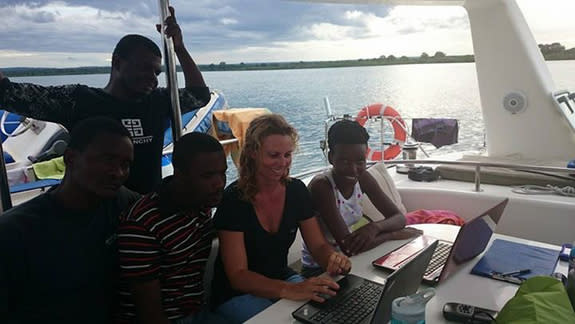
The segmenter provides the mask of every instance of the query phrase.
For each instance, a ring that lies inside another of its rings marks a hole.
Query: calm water
[[[329,96],[333,112],[339,115],[346,113],[355,115],[360,108],[368,104],[381,102],[396,108],[404,119],[420,117],[437,117],[456,118],[460,121],[459,143],[436,150],[429,146],[429,152],[438,153],[483,148],[484,132],[474,63],[457,64],[403,65],[370,67],[269,71],[211,72],[202,73],[209,86],[223,92],[230,107],[265,107],[274,112],[282,114],[298,129],[300,136],[299,150],[294,158],[292,173],[297,173],[325,165],[318,143],[324,136],[324,120],[326,116],[322,97]],[[108,75],[80,75],[76,76],[60,76],[13,78],[14,81],[31,82],[44,85],[57,85],[73,83],[80,83],[102,88],[108,80]],[[548,63],[556,85],[556,89],[575,89],[575,61],[556,61]],[[231,170],[229,177],[235,179],[235,170]],[[178,78],[183,82],[183,74]]]

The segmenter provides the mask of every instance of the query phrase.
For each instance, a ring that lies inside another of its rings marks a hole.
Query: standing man
[[[210,215],[205,210],[216,206],[221,200],[226,180],[226,156],[220,143],[214,138],[206,134],[194,132],[183,136],[175,143],[173,155],[174,175],[163,180],[158,190],[141,198],[121,220],[118,233],[118,241],[122,282],[120,294],[122,308],[118,322],[123,323],[163,324],[176,323],[214,323],[223,321],[207,311],[205,304],[203,278],[213,239],[215,235]]]
[[[140,196],[121,186],[128,177],[133,155],[133,147],[128,131],[117,121],[102,116],[80,121],[71,132],[71,140],[64,154],[66,169],[62,183],[43,194],[0,215],[0,324],[52,323],[92,323],[97,324],[110,323],[117,299],[116,295],[118,272],[116,233],[119,215]]]
[[[122,38],[115,47],[112,57],[112,68],[108,84],[103,89],[90,87],[83,85],[72,85],[45,87],[26,83],[12,83],[0,73],[0,107],[5,110],[29,117],[58,123],[70,130],[80,120],[93,116],[108,116],[121,122],[130,133],[134,146],[134,164],[126,186],[131,189],[143,193],[151,192],[161,180],[161,163],[164,133],[169,124],[171,105],[169,90],[157,87],[158,83],[157,77],[162,71],[161,51],[153,41],[140,35],[127,35]],[[184,73],[186,87],[180,90],[180,100],[183,113],[204,106],[210,101],[210,93],[198,68],[184,45],[181,31],[175,19],[174,9],[170,7],[171,16],[166,19],[165,33],[173,39],[176,54]]]

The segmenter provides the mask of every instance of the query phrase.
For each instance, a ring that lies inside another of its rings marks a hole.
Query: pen
[[[532,271],[529,269],[522,269],[524,270],[520,270],[509,272],[498,274],[501,276],[518,276],[530,273]]]
[[[512,276],[504,276],[497,274],[493,274],[489,276],[491,277],[490,278],[494,279],[511,283],[520,285],[524,280],[524,279]]]

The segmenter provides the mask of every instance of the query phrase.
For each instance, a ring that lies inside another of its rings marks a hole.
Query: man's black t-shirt
[[[283,216],[277,233],[269,233],[260,224],[252,204],[241,199],[241,193],[237,186],[237,181],[226,187],[222,201],[214,217],[214,225],[217,230],[221,230],[243,232],[249,270],[273,279],[285,280],[296,272],[287,266],[287,257],[289,250],[295,239],[300,222],[314,216],[310,194],[304,183],[297,179],[292,179],[287,185]],[[215,271],[212,286],[212,304],[216,306],[221,304],[233,297],[244,294],[233,289],[226,275],[220,255],[218,254],[215,265]]]
[[[12,209],[0,216],[0,323],[109,323],[115,302],[118,268],[116,234],[119,215],[138,198],[138,194],[122,188],[115,198],[104,201],[93,209],[81,211],[66,209],[48,192]]]
[[[0,84],[0,107],[5,110],[36,119],[58,123],[71,130],[78,121],[95,116],[106,116],[120,121],[131,134],[134,145],[134,162],[131,169],[130,176],[124,186],[138,192],[143,193],[152,192],[161,181],[161,161],[165,129],[169,126],[171,104],[169,92],[164,88],[159,88],[136,101],[126,101],[118,99],[98,88],[93,88],[82,85],[72,85],[45,87],[26,83],[12,83],[6,77]],[[205,87],[190,88],[180,89],[180,100],[183,113],[206,105],[210,99],[209,89]]]

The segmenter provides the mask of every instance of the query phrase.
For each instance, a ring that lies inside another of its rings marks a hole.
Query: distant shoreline
[[[201,72],[212,71],[249,71],[272,70],[307,69],[348,67],[414,64],[459,63],[471,63],[475,61],[473,55],[448,56],[438,52],[435,56],[405,57],[396,57],[392,55],[385,57],[370,59],[327,61],[289,62],[249,63],[227,64],[221,61],[219,64],[199,65]],[[106,74],[110,73],[110,67],[99,67],[56,68],[0,68],[3,74],[8,77],[51,76],[66,75]],[[545,56],[546,61],[563,60],[575,60],[575,53],[569,51],[567,52],[550,54]],[[182,70],[178,65],[178,71]]]

